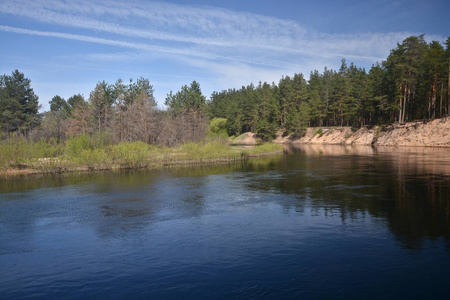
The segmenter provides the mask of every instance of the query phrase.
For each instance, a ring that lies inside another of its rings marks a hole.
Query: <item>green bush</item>
[[[17,167],[23,165],[29,165],[33,163],[38,159],[54,158],[59,156],[63,153],[64,149],[62,145],[57,143],[55,138],[53,138],[47,141],[44,138],[37,142],[29,141],[22,137],[18,137],[11,135],[10,139],[0,142],[0,167]]]
[[[153,148],[154,151],[156,147],[152,147],[147,144],[140,141],[134,142],[122,142],[116,145],[110,147],[112,159],[116,162],[122,165],[135,165],[133,166],[142,165],[147,165],[150,154],[150,149]]]
[[[209,127],[209,131],[207,137],[209,139],[221,139],[228,138],[228,135],[226,129],[227,119],[225,118],[215,118],[210,121]]]
[[[65,147],[66,154],[73,157],[77,156],[84,150],[86,150],[90,149],[90,143],[88,134],[84,134],[79,136],[69,138],[66,142]]]
[[[318,128],[320,129],[315,130],[313,134],[315,135],[319,135],[319,137],[322,137],[323,133],[323,129],[322,128]]]
[[[24,162],[28,157],[30,151],[27,143],[25,139],[16,137],[12,133],[9,139],[1,142],[0,143],[0,161],[1,167],[5,167],[16,166]]]
[[[91,136],[87,134],[84,134],[79,136],[71,137],[66,141],[65,148],[65,153],[70,156],[76,157],[84,150],[102,149],[109,145],[109,140],[107,136],[102,134],[97,134]]]
[[[110,163],[111,161],[110,156],[107,154],[106,149],[82,149],[74,159],[78,164],[83,165],[91,166],[98,165],[105,165]]]
[[[48,140],[42,139],[38,142],[31,145],[35,158],[53,158],[62,155],[64,152],[64,145],[60,143],[57,142],[56,138],[51,138]]]

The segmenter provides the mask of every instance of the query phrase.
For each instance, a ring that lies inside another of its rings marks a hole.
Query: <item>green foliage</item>
[[[144,101],[145,103],[151,107],[155,107],[157,105],[153,95],[154,91],[153,87],[148,79],[141,77],[134,82],[132,78],[127,86],[125,85],[120,77],[116,82],[113,87],[116,105],[121,109],[131,106],[136,100],[140,99]]]
[[[37,142],[27,140],[23,137],[18,137],[14,134],[11,134],[9,139],[0,142],[0,168],[16,168],[25,165],[32,164],[34,160],[41,158],[54,158],[63,154],[64,150],[63,146],[57,143],[56,139],[52,138],[48,140],[42,139]]]
[[[97,134],[93,135],[83,134],[83,135],[72,137],[67,140],[65,146],[65,152],[68,156],[75,157],[79,155],[83,150],[93,150],[97,149],[104,148],[109,144],[109,140],[107,136],[102,134]]]
[[[319,137],[322,137],[324,132],[323,133],[323,129],[321,128],[316,129],[313,133],[313,135],[319,135]]]
[[[110,157],[106,151],[106,149],[83,149],[76,156],[72,158],[72,161],[79,165],[85,166],[92,167],[96,165],[106,165],[110,163],[111,161]]]
[[[276,135],[277,128],[275,124],[270,122],[265,119],[261,119],[255,126],[255,129],[257,133],[256,136],[264,141],[270,141],[274,139]]]
[[[265,144],[258,145],[254,147],[250,150],[250,154],[254,155],[263,154],[270,154],[279,152],[283,151],[283,146],[278,144],[270,143],[263,143]]]
[[[53,97],[49,103],[50,105],[50,111],[54,112],[58,111],[62,111],[68,113],[69,113],[70,109],[70,107],[68,103],[61,97],[58,95],[57,95]]]
[[[167,95],[165,103],[170,108],[175,111],[182,112],[203,112],[206,108],[206,98],[202,94],[199,82],[193,81],[189,87],[186,85],[182,86],[181,90],[174,95],[172,91]]]
[[[23,73],[21,73],[16,69],[11,76],[6,75],[0,76],[0,128],[8,133],[11,132],[20,131],[24,133],[34,128],[40,124],[41,116],[38,112],[40,106],[38,102],[38,98],[31,87],[31,81],[25,77]]]
[[[85,134],[75,137],[73,137],[66,141],[66,154],[70,156],[76,156],[84,150],[86,150],[91,149],[90,144],[90,138],[87,134]]]
[[[16,138],[14,134],[11,134],[9,140],[4,141],[0,143],[0,161],[1,167],[5,168],[10,167],[15,167],[20,164],[25,162],[27,158],[30,153],[28,145],[24,138]]]
[[[0,170],[4,171],[11,168],[30,168],[44,172],[61,172],[84,169],[93,170],[129,167],[136,168],[167,164],[190,164],[246,160],[251,156],[257,156],[276,153],[282,151],[282,146],[268,143],[248,149],[243,149],[232,147],[226,142],[218,140],[205,143],[187,143],[181,146],[172,148],[159,148],[140,141],[132,142],[121,142],[114,145],[108,144],[107,139],[103,134],[94,136],[84,135],[69,138],[66,143],[57,143],[55,139],[42,139],[37,142],[29,141],[22,137],[20,138],[12,135],[9,140],[0,143]]]
[[[254,132],[263,139],[269,139],[274,129],[281,128],[300,137],[306,126],[318,127],[325,126],[350,126],[358,128],[364,125],[387,124],[398,120],[402,122],[408,119],[431,119],[450,113],[450,94],[448,90],[449,74],[448,43],[446,51],[439,42],[426,43],[423,36],[410,36],[392,50],[386,61],[374,64],[369,72],[343,59],[339,70],[330,70],[325,67],[323,73],[313,70],[307,84],[302,74],[296,74],[292,77],[284,75],[277,85],[259,84],[256,88],[251,84],[238,89],[214,92],[208,105],[210,118],[227,117],[227,131],[229,135],[239,135],[244,132]]]
[[[105,132],[107,128],[111,118],[113,114],[112,111],[112,105],[115,100],[115,94],[114,87],[104,81],[102,82],[98,82],[94,90],[90,94],[89,101],[92,108],[92,113],[95,120],[95,124],[97,125],[98,133]]]
[[[384,130],[384,126],[377,126],[377,129],[374,135],[375,135],[375,138],[378,138],[383,130]]]
[[[121,165],[132,166],[144,166],[149,164],[149,158],[151,153],[152,153],[151,149],[157,149],[156,147],[152,147],[146,143],[139,141],[134,142],[122,142],[116,145],[111,146],[110,150],[111,154],[111,158],[116,162]]]
[[[208,138],[210,139],[215,138],[228,138],[228,135],[226,129],[227,119],[225,118],[215,118],[210,121],[209,128]]]
[[[68,104],[70,105],[70,110],[74,109],[79,106],[83,105],[85,102],[84,97],[80,94],[76,94],[68,98],[67,103]]]
[[[213,160],[234,160],[247,159],[249,155],[257,156],[279,152],[284,148],[281,145],[269,143],[255,146],[250,149],[242,149],[237,147],[233,147],[226,143],[218,141],[203,143],[189,143],[182,146],[179,153],[181,153],[185,157],[196,161]]]
[[[56,139],[52,137],[48,140],[42,138],[38,142],[34,143],[32,141],[28,142],[31,144],[33,150],[34,156],[31,157],[38,158],[54,158],[59,156],[63,154],[65,149],[63,144],[62,143],[58,143]]]

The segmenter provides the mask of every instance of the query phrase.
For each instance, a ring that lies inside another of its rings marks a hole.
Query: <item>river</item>
[[[0,299],[130,299],[134,298],[169,299],[236,299],[260,298],[353,299],[447,299],[450,291],[450,149],[418,148],[383,148],[306,145],[286,148],[285,154],[238,164],[155,170],[140,170],[23,177],[0,182]]]

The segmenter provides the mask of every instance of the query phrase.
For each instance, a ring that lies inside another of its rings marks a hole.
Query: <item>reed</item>
[[[20,138],[12,137],[6,141],[0,142],[0,171],[5,174],[12,169],[17,170],[17,174],[24,169],[31,169],[35,172],[42,173],[49,173],[82,170],[92,170],[153,167],[167,165],[184,165],[246,160],[251,156],[259,156],[277,153],[282,151],[282,146],[269,143],[256,146],[251,149],[244,149],[230,146],[225,140],[220,139],[197,143],[190,142],[177,147],[159,147],[139,141],[133,142],[121,142],[114,145],[109,143],[108,137],[99,135],[95,136],[83,135],[67,139],[65,143],[58,144],[55,139],[43,140],[35,142]]]

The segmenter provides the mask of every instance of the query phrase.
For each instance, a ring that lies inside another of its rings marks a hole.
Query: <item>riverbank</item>
[[[356,130],[349,127],[331,127],[307,128],[306,133],[302,138],[293,138],[291,135],[283,136],[283,132],[279,132],[273,143],[286,144],[313,144],[346,145],[388,146],[450,147],[450,116],[444,118],[428,121],[408,122],[404,124],[400,124],[396,123],[388,126],[381,126],[363,127]]]
[[[72,172],[82,172],[106,170],[151,168],[170,166],[200,165],[244,161],[256,157],[279,154],[283,151],[283,146],[271,143],[256,146],[249,149],[238,147],[233,147],[224,141],[212,141],[204,143],[188,143],[178,147],[158,147],[139,142],[125,142],[114,145],[92,145],[92,141],[84,138],[76,138],[63,145],[51,145],[41,142],[37,143],[27,142],[23,140],[15,140],[0,144],[0,175],[4,177],[33,174],[46,174]]]

